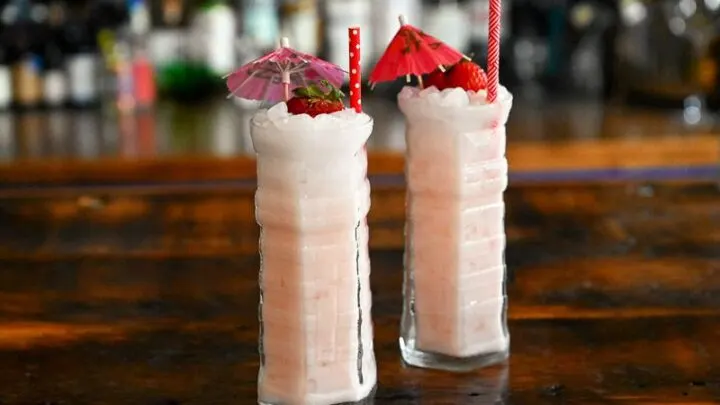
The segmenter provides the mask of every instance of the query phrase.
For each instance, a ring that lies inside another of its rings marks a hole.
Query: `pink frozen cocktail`
[[[508,358],[509,338],[506,319],[505,270],[504,256],[505,244],[503,193],[507,186],[508,163],[505,157],[505,126],[512,104],[512,95],[498,83],[500,0],[489,0],[488,73],[461,53],[399,18],[401,27],[379,60],[370,77],[371,82],[391,81],[403,76],[409,82],[412,76],[417,78],[417,86],[406,86],[398,96],[399,107],[405,117],[407,154],[406,161],[407,198],[404,297],[400,342],[403,359],[414,366],[462,371],[496,363]]]
[[[505,155],[505,125],[512,102],[512,96],[502,88],[496,104],[486,104],[484,94],[457,88],[439,90],[433,87],[422,90],[406,86],[398,97],[400,108],[406,117],[407,164],[406,173],[408,188],[406,236],[405,302],[401,330],[401,348],[406,362],[421,366],[455,369],[473,368],[503,360],[507,357],[509,344],[505,315],[506,309],[504,251],[505,245],[503,192],[507,185],[508,164]]]
[[[260,226],[260,368],[258,382],[258,403],[265,405],[312,405],[359,404],[371,401],[377,373],[373,346],[367,216],[370,206],[370,187],[367,177],[367,156],[364,148],[373,128],[373,119],[362,112],[359,88],[359,53],[350,51],[351,81],[358,88],[350,93],[352,109],[345,109],[342,93],[335,86],[342,82],[345,74],[341,68],[290,48],[284,37],[278,50],[244,66],[228,77],[228,87],[233,94],[250,99],[283,100],[269,109],[256,112],[251,121],[251,139],[257,158],[256,220]],[[359,28],[350,28],[349,33],[350,44],[359,46]]]
[[[264,404],[283,404],[324,405],[358,402],[369,396],[376,383],[376,373],[371,316],[370,268],[366,216],[370,206],[370,187],[366,176],[367,158],[363,148],[372,130],[373,122],[368,115],[349,110],[315,116],[289,114],[284,102],[268,110],[257,113],[252,121],[252,141],[257,154],[258,187],[256,195],[256,218],[261,227],[260,248],[262,257],[260,275],[261,301],[261,366],[258,385],[259,401]]]

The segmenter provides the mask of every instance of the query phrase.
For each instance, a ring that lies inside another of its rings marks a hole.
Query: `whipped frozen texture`
[[[412,86],[405,86],[398,95],[398,101],[408,118],[421,117],[431,118],[443,121],[459,119],[466,122],[474,122],[481,120],[493,119],[503,123],[507,121],[512,103],[512,96],[505,87],[499,86],[497,102],[492,104],[487,104],[486,91],[482,90],[477,92],[464,90],[460,88],[450,88],[440,91],[434,86],[422,89]]]
[[[406,290],[402,337],[406,348],[427,353],[435,353],[458,358],[502,354],[508,350],[509,340],[505,322],[505,273],[504,256],[505,242],[503,193],[507,186],[508,163],[505,157],[506,140],[505,125],[512,103],[512,96],[502,87],[497,104],[486,104],[484,96],[458,89],[450,89],[439,92],[434,87],[422,90],[406,87],[398,96],[400,108],[406,117],[408,204],[406,261],[412,287],[411,293]]]
[[[285,102],[281,102],[269,109],[258,111],[251,120],[251,136],[255,151],[259,154],[281,156],[288,158],[306,160],[322,154],[326,154],[331,157],[335,154],[341,154],[350,155],[358,151],[367,140],[372,130],[373,121],[367,114],[358,113],[351,109],[347,109],[330,114],[321,114],[315,117],[304,114],[294,115],[289,113]]]
[[[264,404],[292,404],[325,405],[357,401],[368,396],[377,382],[371,316],[370,267],[366,216],[370,206],[370,187],[367,178],[367,156],[363,147],[372,129],[372,119],[364,115],[339,111],[333,121],[301,116],[289,117],[281,106],[256,115],[253,120],[251,137],[257,153],[258,185],[256,196],[256,218],[261,227],[260,246],[262,258],[260,275],[261,297],[261,366],[258,383],[258,398]],[[317,129],[311,130],[301,125],[316,125]],[[291,121],[304,123],[299,125],[287,124]]]
[[[310,130],[325,130],[356,126],[369,120],[370,118],[367,114],[355,112],[353,109],[346,109],[329,114],[321,114],[315,117],[305,114],[293,114],[289,113],[285,102],[280,102],[268,109],[264,109],[257,112],[254,117],[254,121],[261,126],[272,126],[281,131],[285,131],[290,129],[294,130],[300,128]]]

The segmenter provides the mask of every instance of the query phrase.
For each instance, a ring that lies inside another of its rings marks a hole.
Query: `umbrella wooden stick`
[[[290,76],[289,72],[283,72],[282,75],[282,79],[284,95],[284,98],[286,102],[290,99]]]
[[[284,95],[284,100],[287,102],[290,98],[290,72],[286,70],[282,70],[282,79]],[[280,48],[289,48],[289,39],[286,37],[282,37],[280,43]]]
[[[405,17],[402,13],[398,16],[398,20],[401,27],[407,24]],[[418,85],[420,89],[424,89],[424,84],[423,82],[422,75],[417,75]],[[410,80],[410,75],[406,75],[406,80],[409,84]]]

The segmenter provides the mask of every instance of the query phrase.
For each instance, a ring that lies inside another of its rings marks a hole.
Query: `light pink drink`
[[[261,227],[260,247],[261,253],[260,351],[261,363],[258,385],[259,402],[263,404],[293,404],[324,405],[360,402],[369,397],[376,383],[376,374],[371,317],[370,267],[366,216],[370,206],[370,187],[366,176],[367,160],[364,145],[372,130],[372,119],[367,115],[346,111],[329,116],[289,116],[283,103],[253,118],[251,137],[257,154],[258,186],[256,197],[256,218]]]
[[[434,87],[423,91],[407,86],[399,96],[399,105],[406,118],[407,163],[406,172],[408,187],[406,237],[405,298],[400,341],[403,357],[408,363],[419,366],[455,370],[466,370],[502,361],[508,356],[509,342],[506,321],[505,271],[504,256],[505,242],[503,193],[507,186],[508,165],[505,156],[505,125],[512,103],[512,96],[503,88],[499,95],[499,102],[491,105],[484,104],[484,95],[465,92],[461,89],[450,89],[439,93]]]

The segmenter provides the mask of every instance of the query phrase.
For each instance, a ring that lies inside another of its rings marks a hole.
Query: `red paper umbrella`
[[[465,56],[444,43],[413,26],[405,23],[404,18],[400,16],[401,27],[388,46],[371,73],[369,81],[371,85],[385,81],[393,81],[399,77],[412,75],[419,76],[429,73],[445,65],[453,65]]]

